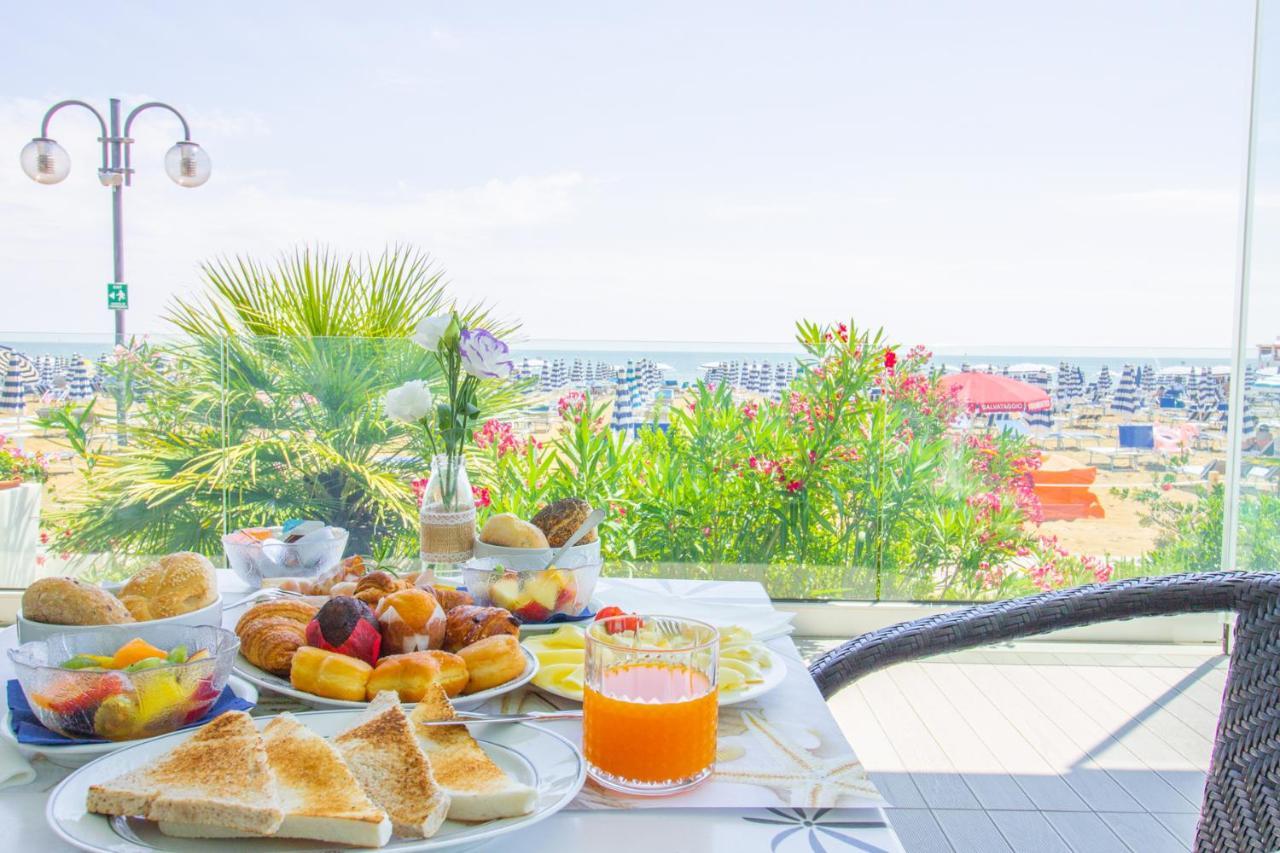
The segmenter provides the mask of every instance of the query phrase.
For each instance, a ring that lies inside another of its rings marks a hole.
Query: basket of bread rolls
[[[556,550],[563,546],[593,510],[586,500],[571,497],[551,502],[526,522],[509,513],[491,516],[482,528],[475,549],[475,557],[463,565],[464,583],[479,603],[508,609],[526,625],[586,617],[591,596],[602,567],[599,537],[595,528],[561,556],[553,567],[548,565]]]
[[[431,683],[439,683],[449,697],[464,699],[532,678],[537,664],[518,644],[519,621],[506,609],[480,605],[465,591],[434,583],[429,576],[400,576],[362,561],[344,561],[344,578],[353,572],[356,580],[337,580],[324,593],[312,587],[299,596],[280,597],[253,605],[240,616],[234,629],[241,642],[240,654],[252,668],[287,682],[291,688],[334,704],[372,701],[379,691],[394,690],[403,702],[419,702]],[[257,674],[237,664],[242,674],[262,684]]]
[[[193,552],[180,552],[161,557],[121,584],[97,585],[71,577],[47,577],[33,582],[24,592],[16,622],[19,640],[25,642],[46,639],[56,634],[98,632],[123,642],[136,637],[149,640],[149,627],[175,625],[196,626],[221,624],[222,600],[217,588],[215,570],[208,558]]]

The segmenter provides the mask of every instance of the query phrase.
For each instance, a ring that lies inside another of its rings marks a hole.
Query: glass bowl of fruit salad
[[[600,561],[571,568],[556,567],[529,569],[512,568],[501,558],[475,558],[462,565],[464,581],[477,604],[504,608],[525,623],[534,624],[580,617],[586,610],[602,567]]]
[[[200,718],[214,705],[228,680],[240,642],[232,632],[215,626],[155,626],[146,639],[136,638],[121,643],[117,635],[109,632],[60,634],[38,641],[25,643],[8,651],[21,687],[33,712],[46,728],[69,737],[128,740],[166,734]]]

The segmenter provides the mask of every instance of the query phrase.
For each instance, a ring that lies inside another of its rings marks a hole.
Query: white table
[[[881,807],[829,808],[794,807],[782,801],[771,807],[688,808],[648,803],[636,802],[632,808],[570,808],[526,831],[478,848],[484,851],[571,851],[592,848],[618,853],[673,853],[677,851],[726,851],[730,853],[770,849],[778,853],[861,851],[865,853],[901,853],[902,848]],[[659,597],[672,603],[672,609],[699,605],[771,608],[763,587],[756,583],[602,579],[597,599],[626,606],[629,598],[648,604]],[[47,853],[74,849],[59,840],[45,824],[44,812],[49,792],[69,772],[38,758],[33,764],[39,777],[30,785],[0,790],[0,826],[4,827],[7,849],[36,850]],[[841,742],[825,746],[850,753],[835,723],[818,695],[789,636],[769,640],[769,646],[789,660],[788,680],[774,692],[788,691],[786,707],[803,704],[797,712],[807,726],[818,726],[827,738],[837,737]],[[778,793],[735,783],[732,789],[744,792],[738,803],[766,802]],[[245,591],[229,573],[219,573],[226,599],[233,600]],[[14,627],[0,631],[0,650],[11,649],[17,640]],[[259,710],[269,712],[279,709],[278,698],[265,693]],[[6,680],[13,675],[7,655],[0,659],[0,672]]]

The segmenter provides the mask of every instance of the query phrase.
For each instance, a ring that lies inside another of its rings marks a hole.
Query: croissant
[[[240,653],[254,666],[276,675],[288,678],[296,650],[306,643],[305,629],[307,624],[316,614],[317,608],[299,600],[283,600],[258,604],[246,611],[238,620],[235,631],[241,642]]]
[[[446,613],[458,606],[474,604],[474,599],[468,592],[440,585],[432,585],[424,589],[429,593],[433,595]]]
[[[358,599],[373,607],[387,594],[407,588],[409,586],[387,572],[379,570],[364,575],[358,580],[354,589],[353,596]]]
[[[453,608],[447,612],[444,650],[454,652],[479,640],[491,636],[505,634],[518,636],[520,623],[510,612],[502,608],[470,605],[461,605]]]

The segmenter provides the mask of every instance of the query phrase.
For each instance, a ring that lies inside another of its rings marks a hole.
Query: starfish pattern
[[[818,809],[811,814],[799,808],[794,808],[789,812],[769,807],[768,812],[776,816],[772,818],[747,816],[742,819],[752,823],[785,827],[771,841],[770,850],[776,853],[780,845],[789,837],[807,829],[809,849],[815,853],[827,853],[821,837],[833,838],[852,848],[870,853],[888,853],[882,848],[835,830],[842,829],[886,828],[884,820],[869,819],[826,820],[825,817],[831,809]]]
[[[879,794],[868,778],[860,761],[850,755],[827,758],[817,755],[793,742],[774,726],[758,715],[744,712],[742,716],[754,748],[748,748],[742,757],[717,766],[713,776],[718,780],[762,786],[775,790],[794,807],[818,808],[836,806],[843,796],[879,799]]]

